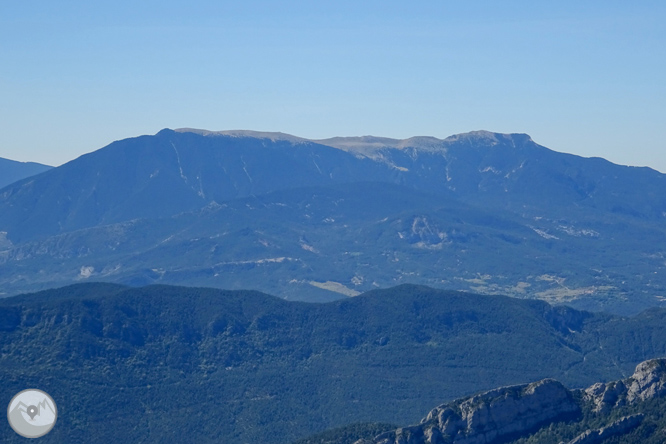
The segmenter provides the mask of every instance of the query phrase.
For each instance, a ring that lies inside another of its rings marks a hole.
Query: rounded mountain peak
[[[467,143],[473,144],[477,146],[482,145],[509,144],[514,146],[528,142],[533,142],[532,138],[527,134],[521,133],[499,133],[482,130],[478,130],[465,133],[458,134],[447,137],[444,141],[448,144]]]

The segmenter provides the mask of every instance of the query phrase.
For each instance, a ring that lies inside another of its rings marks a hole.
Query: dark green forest
[[[655,309],[631,318],[583,312],[538,301],[446,291],[410,285],[369,292],[358,297],[322,304],[291,302],[257,292],[159,286],[131,288],[110,284],[83,284],[0,300],[0,389],[7,400],[26,386],[39,387],[54,396],[60,412],[57,426],[43,442],[163,442],[168,441],[289,443],[330,428],[361,422],[408,424],[416,421],[433,406],[486,389],[552,377],[573,388],[620,378],[645,359],[666,355],[666,310]],[[3,442],[21,442],[5,423],[0,430]]]

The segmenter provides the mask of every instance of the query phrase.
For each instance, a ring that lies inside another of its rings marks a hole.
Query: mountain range
[[[649,307],[666,305],[666,261],[661,247],[666,239],[666,212],[665,175],[651,169],[619,166],[598,158],[587,159],[548,150],[523,134],[501,134],[479,131],[441,139],[422,137],[400,140],[375,137],[337,138],[314,141],[284,134],[241,131],[214,132],[182,128],[120,141],[41,174],[20,180],[0,190],[0,285],[5,296],[90,280],[132,285],[171,284],[266,291],[288,299],[328,301],[406,282],[487,294],[503,294],[569,304],[577,308],[634,314]]]
[[[102,283],[89,283],[0,299],[0,393],[5,400],[27,387],[38,387],[51,395],[58,406],[58,424],[42,441],[50,443],[200,442],[204,443],[239,442],[289,443],[326,429],[363,421],[397,424],[415,423],[429,409],[444,402],[497,387],[553,378],[572,388],[629,377],[639,362],[666,355],[666,309],[654,308],[630,318],[549,305],[542,301],[438,290],[421,286],[405,285],[322,304],[289,301],[253,291],[231,291],[158,285],[138,288]],[[0,422],[0,440],[6,444],[24,439],[13,433],[6,422]]]

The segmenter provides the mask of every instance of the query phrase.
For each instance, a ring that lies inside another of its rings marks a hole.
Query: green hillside
[[[666,354],[666,311],[654,310],[631,319],[587,313],[538,301],[435,290],[425,287],[405,285],[326,304],[291,302],[256,292],[156,286],[132,288],[106,284],[85,284],[0,300],[0,372],[2,396],[7,400],[26,387],[39,387],[55,397],[60,413],[57,427],[42,441],[79,443],[100,442],[246,442],[287,443],[333,427],[364,421],[403,424],[416,421],[423,412],[443,401],[498,386],[554,377],[575,388],[620,377],[641,360]],[[1,442],[21,442],[6,425],[0,426]]]

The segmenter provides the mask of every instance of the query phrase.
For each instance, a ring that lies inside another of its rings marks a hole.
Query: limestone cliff
[[[584,391],[586,400],[593,402],[597,411],[607,411],[615,407],[666,395],[666,358],[647,361],[639,364],[632,376],[624,380],[607,383],[599,383],[595,384]]]
[[[622,406],[626,406],[658,397],[666,397],[666,358],[647,361],[638,365],[633,375],[627,379],[606,383],[598,383],[584,390],[569,390],[555,380],[547,379],[529,384],[500,388],[442,405],[434,409],[417,425],[397,429],[377,436],[371,440],[359,440],[354,444],[490,444],[510,441],[555,422],[578,418],[584,405],[600,414]],[[585,431],[568,443],[573,444],[587,444],[598,443],[610,437],[625,434],[638,427],[644,417],[640,413],[620,418],[599,429]]]

